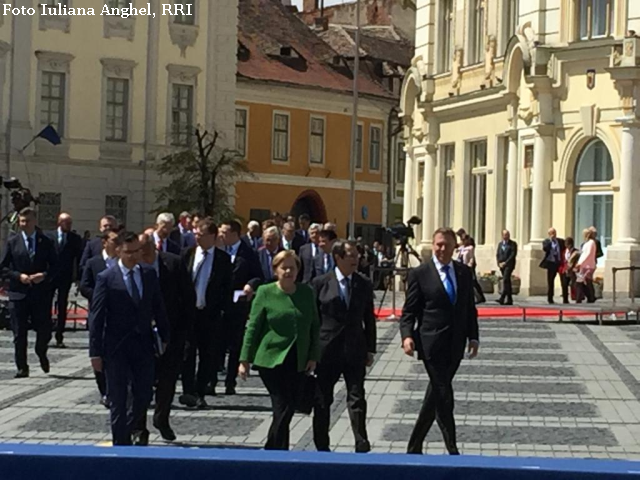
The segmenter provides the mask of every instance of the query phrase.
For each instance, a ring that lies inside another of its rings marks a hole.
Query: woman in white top
[[[593,286],[593,277],[596,267],[596,262],[597,246],[595,240],[595,235],[593,231],[586,229],[582,231],[585,241],[582,247],[581,253],[575,268],[576,272],[576,287],[577,303],[582,303],[582,299],[586,295],[588,303],[595,303],[595,294]]]

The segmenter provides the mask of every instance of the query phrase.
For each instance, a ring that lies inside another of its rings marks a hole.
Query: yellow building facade
[[[637,102],[640,73],[640,39],[634,34],[640,26],[640,2],[620,0],[419,0],[415,58],[404,83],[401,110],[405,120],[408,149],[406,172],[404,218],[416,214],[424,218],[421,231],[423,251],[427,252],[430,233],[439,226],[464,227],[475,237],[479,273],[497,270],[495,254],[503,229],[508,229],[520,246],[516,273],[522,278],[522,294],[533,295],[546,292],[546,272],[538,267],[542,257],[542,243],[550,227],[555,227],[560,237],[574,237],[579,248],[583,229],[595,225],[606,255],[599,260],[597,276],[603,277],[605,297],[613,293],[613,268],[637,265],[640,260],[640,172],[637,165],[640,141]],[[628,296],[631,283],[628,271],[617,274],[618,296]]]

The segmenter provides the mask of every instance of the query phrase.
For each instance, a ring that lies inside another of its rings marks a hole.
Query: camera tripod
[[[395,295],[396,291],[395,282],[395,275],[399,272],[404,275],[402,279],[406,289],[406,284],[408,273],[411,269],[410,260],[410,256],[414,256],[421,264],[422,260],[420,256],[408,243],[408,239],[404,238],[400,240],[400,247],[396,255],[391,268],[389,269],[391,273],[390,277],[391,281],[387,283],[378,307],[378,312],[380,312],[388,291],[392,288],[392,314],[386,319],[389,321],[394,321],[400,319],[395,315],[396,308]],[[398,261],[400,261],[400,268],[397,267]]]

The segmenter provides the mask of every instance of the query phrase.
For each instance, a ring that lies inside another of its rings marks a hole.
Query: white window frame
[[[60,73],[65,74],[65,80],[62,119],[62,130],[58,132],[62,138],[70,139],[70,96],[72,79],[70,73],[70,65],[75,57],[70,54],[46,51],[37,51],[36,55],[38,59],[38,68],[35,105],[36,125],[37,130],[34,135],[38,133],[42,128],[40,126],[41,116],[42,76],[43,72]],[[46,142],[36,142],[36,149],[48,150],[50,145]],[[56,147],[57,152],[61,152],[68,149],[69,142],[64,142]]]
[[[291,115],[289,111],[277,110],[272,111],[271,140],[271,158],[272,164],[281,165],[290,165],[291,157]],[[276,116],[287,116],[287,156],[286,160],[275,159],[275,149],[276,127],[275,129],[276,121]]]
[[[485,0],[470,0],[469,13],[467,51],[467,65],[475,65],[481,63],[484,57],[486,29],[485,30],[487,11]],[[478,18],[480,10],[482,11],[482,17]]]
[[[577,10],[576,22],[577,26],[577,38],[583,41],[587,40],[607,38],[613,36],[615,29],[615,16],[616,8],[620,8],[620,0],[618,0],[617,5],[615,0],[606,0],[607,3],[605,7],[605,20],[606,30],[604,34],[600,35],[594,35],[592,30],[594,25],[593,19],[594,3],[600,0],[576,0]],[[582,31],[583,23],[583,10],[586,6],[587,10],[586,15],[586,34],[583,35]]]
[[[192,13],[193,23],[189,23],[185,22],[177,21],[178,16],[174,15],[171,22],[177,25],[191,26],[195,26],[198,24],[197,22],[198,6],[198,2],[195,1],[187,2],[192,5]],[[181,0],[176,0],[172,3],[175,5],[183,5],[186,3]]]
[[[383,126],[380,124],[370,124],[369,129],[369,143],[368,168],[369,172],[374,173],[380,173],[382,168],[383,144]],[[372,155],[371,155],[373,143],[373,129],[378,129],[380,133],[378,144],[378,168],[372,168]]]
[[[309,124],[309,166],[321,167],[325,166],[326,152],[327,125],[326,116],[314,114],[310,115]],[[312,144],[311,140],[314,135],[312,131],[312,123],[313,119],[322,121],[323,128],[322,139],[322,147],[321,162],[312,162],[312,153],[311,148]]]
[[[236,106],[235,109],[236,111],[240,110],[245,112],[244,140],[244,155],[242,152],[238,152],[242,158],[246,160],[248,158],[249,142],[249,126],[250,108],[247,106]],[[234,127],[235,131],[236,137],[237,139],[237,130],[238,126],[236,123]]]
[[[183,65],[169,64],[166,67],[168,73],[166,115],[166,131],[165,140],[167,145],[173,148],[186,148],[182,146],[173,145],[172,111],[173,99],[173,84],[184,85],[188,85],[193,87],[192,109],[193,128],[199,123],[198,110],[198,97],[199,93],[198,84],[198,75],[202,72],[199,67]]]

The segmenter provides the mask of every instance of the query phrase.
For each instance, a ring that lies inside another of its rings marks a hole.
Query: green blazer
[[[308,285],[298,284],[295,293],[290,295],[282,291],[275,282],[259,287],[252,304],[249,320],[246,329],[240,360],[251,363],[259,367],[274,368],[283,363],[292,346],[297,345],[298,372],[304,371],[309,360],[318,361],[320,352],[319,343],[319,333],[320,325],[315,297],[312,289]]]

